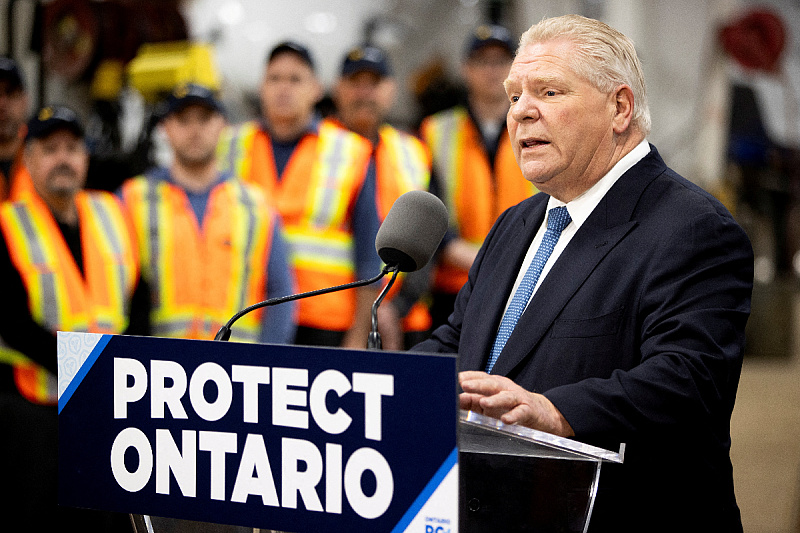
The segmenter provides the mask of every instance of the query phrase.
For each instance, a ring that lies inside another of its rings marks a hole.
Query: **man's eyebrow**
[[[532,77],[528,77],[524,80],[526,85],[548,85],[555,84],[560,82],[560,78],[558,76],[550,75],[540,75]],[[517,79],[507,78],[503,83],[504,88],[508,90],[510,85],[518,84],[520,83]]]

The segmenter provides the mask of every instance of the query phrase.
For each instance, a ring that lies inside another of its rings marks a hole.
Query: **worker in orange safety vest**
[[[288,265],[288,254],[279,219],[261,189],[219,170],[216,157],[217,146],[226,121],[223,106],[211,89],[194,82],[177,86],[164,102],[160,123],[171,149],[172,161],[168,167],[158,167],[124,183],[120,193],[129,212],[138,238],[142,273],[152,292],[151,322],[154,336],[211,340],[234,313],[263,300],[295,293],[294,279]],[[231,341],[288,344],[293,341],[295,325],[294,303],[255,310],[243,316],[233,325]]]
[[[536,189],[523,177],[515,159],[505,124],[509,103],[503,83],[507,76],[514,56],[515,45],[507,28],[496,25],[481,25],[473,32],[467,42],[466,58],[462,65],[462,72],[467,88],[467,102],[426,117],[421,124],[419,133],[431,151],[433,166],[432,191],[440,197],[449,210],[450,228],[441,246],[434,278],[432,312],[434,327],[443,324],[452,311],[456,295],[467,279],[467,274],[483,241],[499,214],[535,193]]]
[[[347,53],[342,62],[340,75],[334,87],[333,95],[336,111],[335,117],[344,126],[369,140],[372,146],[372,157],[375,165],[376,197],[379,218],[383,221],[397,197],[411,190],[427,190],[430,182],[430,158],[426,147],[418,138],[387,123],[386,119],[394,102],[396,86],[388,57],[384,51],[374,45],[361,45],[353,48]],[[431,319],[424,297],[429,287],[431,269],[426,267],[423,271],[401,276],[379,309],[379,326],[383,348],[397,350],[409,347],[425,339],[430,331]]]
[[[0,422],[5,436],[0,441],[0,468],[3,472],[3,504],[13,510],[15,521],[43,530],[74,529],[84,531],[100,531],[112,520],[125,525],[125,516],[57,506],[57,348],[56,330],[69,331],[144,335],[149,333],[148,289],[139,280],[135,240],[119,200],[110,193],[83,191],[89,159],[81,122],[72,110],[62,107],[44,107],[28,123],[23,158],[31,178],[32,190],[21,199],[0,206],[0,277],[3,281],[3,304],[0,309]]]
[[[221,168],[232,171],[246,181],[261,185],[282,217],[299,292],[306,292],[376,276],[381,270],[382,264],[373,246],[379,223],[375,202],[374,179],[374,166],[370,164],[371,146],[367,140],[316,114],[315,106],[322,96],[322,87],[316,76],[311,55],[307,48],[296,42],[287,41],[279,44],[268,54],[261,90],[262,118],[233,127],[220,146]],[[373,285],[299,300],[296,344],[365,348],[370,327],[371,307],[378,291]]]

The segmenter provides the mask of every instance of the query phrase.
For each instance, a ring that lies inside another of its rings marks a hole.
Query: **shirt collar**
[[[571,201],[567,204],[550,196],[547,209],[566,205],[571,218],[576,228],[579,228],[610,189],[623,174],[646,156],[651,150],[648,142],[645,138],[636,147],[623,157],[596,183],[589,189]]]
[[[306,128],[297,140],[308,134],[317,135],[323,118],[318,114],[314,112]],[[271,129],[268,122],[265,118],[261,117],[259,120],[259,125],[261,129],[269,134],[272,139]]]

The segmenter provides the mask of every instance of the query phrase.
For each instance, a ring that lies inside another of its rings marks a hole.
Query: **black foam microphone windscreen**
[[[446,208],[439,198],[427,191],[410,191],[400,196],[394,203],[378,231],[375,242],[376,251],[386,265],[397,265],[401,272],[411,272],[420,269],[432,258],[448,227],[448,216]]]

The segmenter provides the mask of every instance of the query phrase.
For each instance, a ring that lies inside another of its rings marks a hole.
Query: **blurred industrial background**
[[[321,78],[330,87],[346,50],[365,40],[383,47],[389,53],[401,89],[391,115],[393,124],[412,130],[423,115],[450,102],[462,91],[459,68],[467,35],[480,23],[498,22],[517,35],[545,16],[577,13],[603,20],[632,37],[643,60],[654,124],[650,140],[674,169],[720,197],[751,235],[756,255],[756,281],[746,357],[732,428],[737,495],[747,533],[800,532],[800,317],[800,222],[800,0],[302,0],[0,0],[0,53],[15,57],[23,67],[33,106],[55,103],[69,104],[88,119],[92,159],[90,185],[111,190],[159,158],[158,132],[153,129],[154,104],[161,92],[186,79],[199,79],[218,87],[234,123],[257,115],[259,85],[266,52],[280,40],[291,38],[306,44],[314,54]]]

